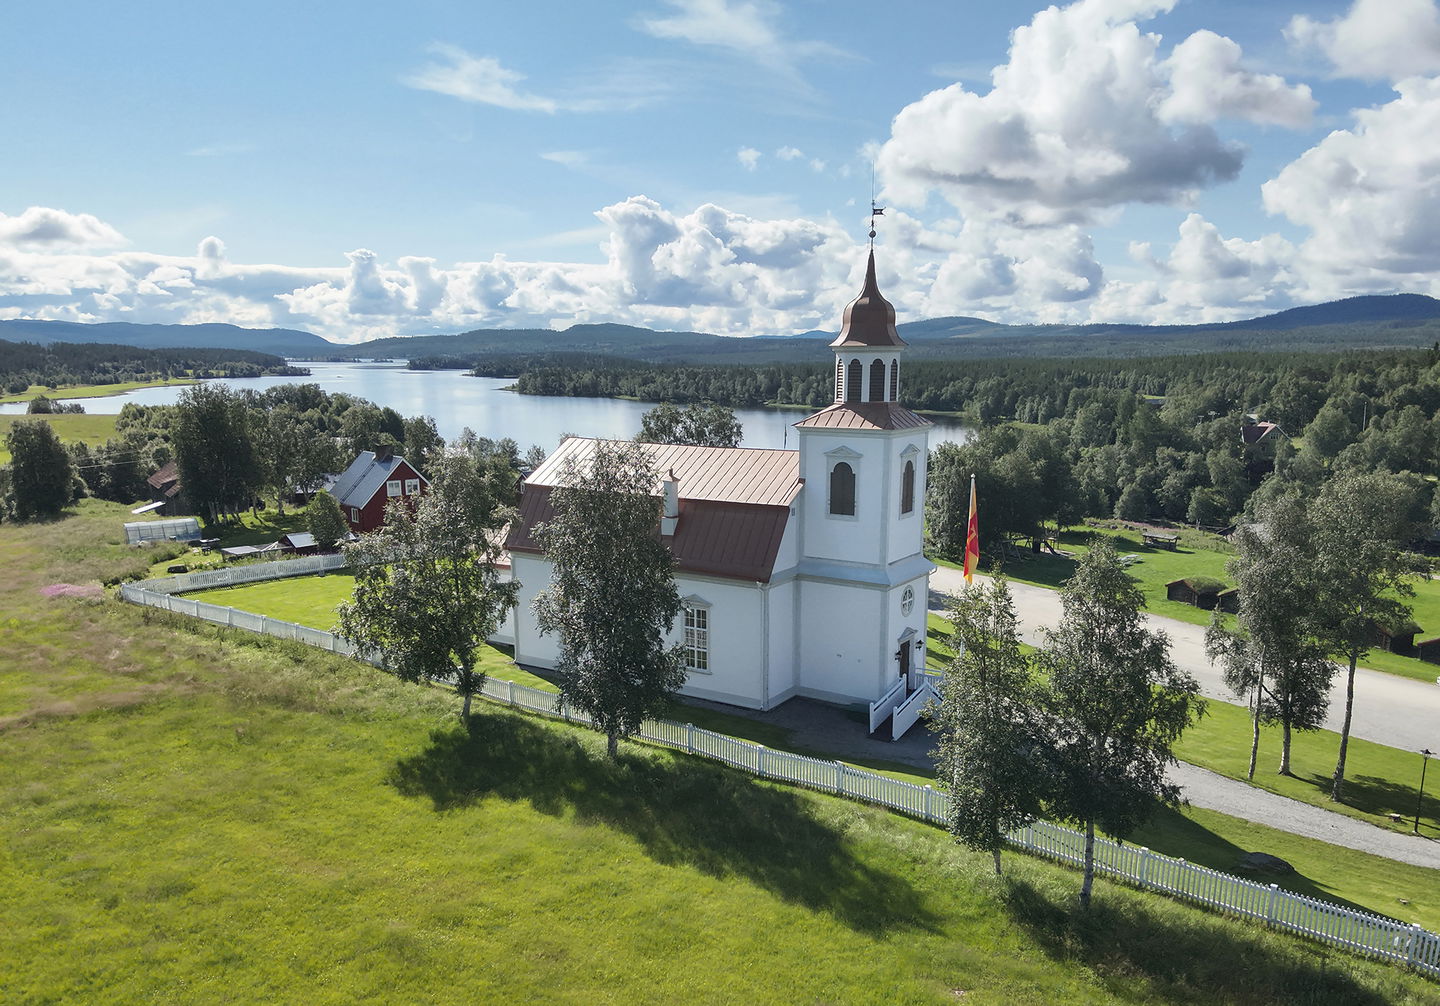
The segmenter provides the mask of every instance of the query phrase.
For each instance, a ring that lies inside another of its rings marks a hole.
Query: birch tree
[[[1079,901],[1088,907],[1094,876],[1095,827],[1122,839],[1147,820],[1157,802],[1178,803],[1178,788],[1166,778],[1166,769],[1176,762],[1171,749],[1184,730],[1204,712],[1196,680],[1170,661],[1168,637],[1145,627],[1141,612],[1145,600],[1108,541],[1096,541],[1062,591],[1063,616],[1038,656],[1038,665],[1048,678],[1049,756],[1056,774],[1049,810],[1084,827],[1084,875]]]
[[[1377,626],[1395,627],[1411,621],[1412,610],[1401,598],[1414,596],[1411,565],[1401,547],[1420,531],[1408,518],[1412,493],[1402,482],[1386,473],[1334,478],[1323,487],[1313,503],[1312,538],[1321,594],[1317,608],[1317,631],[1329,652],[1348,661],[1344,718],[1332,783],[1331,800],[1342,801],[1357,665],[1375,643]]]
[[[558,633],[560,689],[565,701],[590,715],[606,737],[609,757],[616,758],[619,737],[632,735],[646,718],[661,713],[686,678],[680,646],[666,646],[665,637],[682,607],[674,581],[672,555],[657,537],[662,501],[654,494],[658,481],[643,444],[598,441],[592,456],[581,463],[569,457],[550,495],[554,516],[534,531],[553,567],[552,582],[533,601],[540,631]]]
[[[1291,744],[1294,731],[1318,729],[1324,722],[1335,668],[1314,634],[1323,602],[1323,586],[1315,549],[1316,532],[1305,499],[1290,493],[1262,506],[1256,522],[1239,526],[1232,540],[1238,553],[1227,567],[1235,580],[1240,600],[1234,633],[1215,622],[1207,634],[1207,650],[1225,663],[1227,684],[1238,694],[1249,696],[1252,714],[1251,779],[1254,771],[1260,724],[1274,722],[1281,727],[1281,754],[1277,774],[1291,775]]]
[[[1035,744],[1037,690],[1028,658],[1022,651],[1014,603],[1005,578],[997,575],[989,585],[967,586],[951,600],[952,641],[955,654],[946,671],[938,702],[929,713],[940,738],[935,752],[938,782],[950,795],[948,828],[958,842],[993,855],[995,874],[1001,874],[1001,853],[1007,833],[1034,820],[1039,813],[1045,767]]]
[[[471,460],[462,456],[447,456],[437,463],[430,490],[413,505],[399,499],[388,506],[385,525],[343,549],[355,577],[354,597],[339,607],[339,632],[367,655],[375,655],[402,680],[452,683],[463,700],[461,720],[469,726],[472,698],[481,691],[486,675],[480,660],[482,650],[514,602],[517,583],[503,581],[495,563],[501,555],[497,532],[509,513],[487,494]]]

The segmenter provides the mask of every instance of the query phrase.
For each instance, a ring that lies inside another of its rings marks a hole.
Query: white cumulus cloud
[[[1049,7],[1013,33],[1008,62],[993,69],[991,91],[978,95],[959,83],[931,93],[901,110],[878,157],[888,197],[917,206],[936,190],[964,212],[1005,219],[1022,226],[1066,224],[1094,219],[1099,212],[1131,202],[1185,203],[1201,190],[1236,177],[1243,162],[1243,147],[1219,137],[1212,123],[1224,117],[1290,125],[1304,123],[1313,105],[1308,90],[1243,68],[1236,43],[1207,31],[1189,38],[1164,57],[1159,34],[1141,32],[1136,22],[1170,9],[1175,0],[1081,0],[1063,8]]]
[[[1286,37],[1297,47],[1318,49],[1330,60],[1337,75],[1369,79],[1396,80],[1415,75],[1427,75],[1440,72],[1440,12],[1434,0],[1356,0],[1344,16],[1328,21],[1318,21],[1302,14],[1293,17],[1285,31]]]
[[[739,149],[736,155],[738,162],[748,171],[755,171],[762,154],[758,149],[746,146]]]
[[[94,249],[118,247],[125,244],[126,240],[117,230],[90,214],[75,214],[59,209],[34,206],[12,217],[0,212],[0,245],[26,249]]]

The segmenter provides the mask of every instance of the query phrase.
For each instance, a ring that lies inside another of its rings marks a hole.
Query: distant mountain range
[[[108,323],[86,324],[60,321],[0,320],[0,339],[15,342],[26,341],[40,343],[99,343],[125,345],[148,349],[165,348],[210,348],[254,350],[283,356],[314,358],[315,354],[326,356],[345,349],[315,334],[290,329],[250,329],[223,323],[187,325]]]
[[[580,324],[560,332],[546,329],[482,329],[458,334],[386,338],[357,344],[337,344],[312,333],[285,329],[247,329],[227,324],[161,325],[11,320],[0,322],[0,339],[40,342],[116,343],[147,348],[195,347],[257,350],[300,359],[367,358],[467,360],[486,356],[537,353],[581,353],[665,362],[753,363],[815,360],[816,342],[832,340],[834,332],[813,331],[787,337],[734,338],[694,332],[666,332],[619,324]],[[1247,349],[1300,350],[1428,346],[1440,340],[1440,300],[1419,294],[1354,297],[1237,322],[1176,326],[1119,324],[1059,325],[1007,325],[961,316],[904,323],[897,328],[919,358],[1042,356],[1134,356]]]

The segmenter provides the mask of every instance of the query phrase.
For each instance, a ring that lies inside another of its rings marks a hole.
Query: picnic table
[[[1144,544],[1151,547],[1172,550],[1176,550],[1179,540],[1179,535],[1160,532],[1143,532],[1142,537]]]

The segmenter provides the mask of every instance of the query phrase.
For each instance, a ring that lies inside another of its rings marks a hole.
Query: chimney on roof
[[[672,468],[667,472],[663,482],[664,508],[661,523],[661,534],[666,537],[674,536],[679,517],[678,502],[678,481]]]

